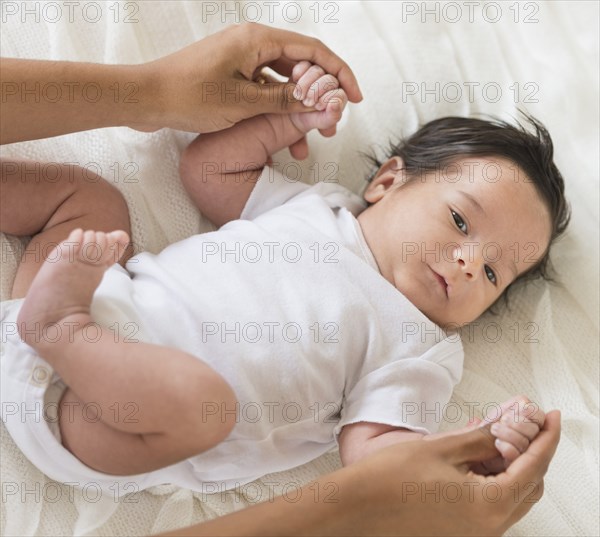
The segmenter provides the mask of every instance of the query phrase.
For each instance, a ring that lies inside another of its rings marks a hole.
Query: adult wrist
[[[123,66],[124,72],[119,78],[123,89],[121,98],[119,102],[119,125],[150,131],[157,130],[165,127],[169,127],[167,93],[166,86],[155,62],[149,62],[144,64]]]

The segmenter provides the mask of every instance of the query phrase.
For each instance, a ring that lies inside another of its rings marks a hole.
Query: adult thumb
[[[486,461],[498,456],[499,454],[494,444],[495,438],[491,431],[491,423],[463,433],[457,434],[439,439],[439,441],[444,443],[443,450],[448,461],[457,466],[466,465],[468,466],[474,463]]]
[[[247,117],[252,117],[259,114],[268,113],[284,114],[308,112],[317,110],[313,107],[308,107],[302,104],[302,102],[296,99],[293,94],[296,84],[292,83],[262,83],[248,81],[242,84],[241,90],[242,94],[241,98],[245,105]]]

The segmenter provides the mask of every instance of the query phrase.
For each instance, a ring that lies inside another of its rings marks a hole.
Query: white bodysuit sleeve
[[[258,216],[270,210],[283,204],[299,194],[312,187],[298,180],[292,180],[287,178],[280,172],[269,166],[265,166],[240,215],[240,219],[247,220],[252,220]]]
[[[323,198],[327,205],[332,208],[339,207],[346,208],[355,215],[365,209],[366,204],[362,198],[336,182],[318,182],[312,185],[304,183],[297,179],[291,179],[272,167],[265,166],[240,215],[241,220],[253,220],[257,217],[297,197],[315,194]]]
[[[360,379],[346,396],[342,405],[340,422],[335,426],[334,433],[336,440],[343,426],[360,421],[380,423],[398,427],[404,427],[425,434],[436,432],[445,413],[445,407],[450,399],[455,385],[459,382],[462,375],[463,351],[461,341],[451,341],[447,338],[442,340],[419,357],[409,357],[396,360],[369,373]]]

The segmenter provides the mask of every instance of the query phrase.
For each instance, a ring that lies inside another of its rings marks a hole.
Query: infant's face
[[[500,296],[509,284],[539,261],[548,247],[551,230],[549,211],[524,173],[508,160],[495,157],[478,157],[459,159],[454,165],[409,182],[401,169],[403,161],[396,157],[383,165],[365,193],[365,199],[374,204],[360,214],[358,220],[383,276],[429,318],[442,327],[453,328],[475,320]]]

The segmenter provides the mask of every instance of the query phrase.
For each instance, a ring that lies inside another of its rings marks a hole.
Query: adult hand
[[[267,66],[287,77],[300,59],[317,63],[337,78],[352,102],[359,102],[362,98],[357,82],[349,66],[318,40],[292,32],[250,23],[227,28],[166,57],[140,65],[109,65],[79,62],[31,60],[0,58],[0,79],[2,90],[0,144],[45,138],[80,131],[113,126],[128,126],[145,131],[153,131],[164,127],[202,133],[224,129],[244,119],[265,113],[286,113],[315,110],[295,100],[292,95],[295,84],[272,83],[260,84],[254,80],[262,69]]]
[[[146,66],[155,74],[160,91],[161,108],[158,115],[150,119],[150,123],[136,126],[143,130],[154,129],[166,126],[182,130],[204,133],[222,130],[244,119],[264,113],[289,113],[316,110],[312,107],[307,107],[293,97],[294,83],[280,83],[267,79],[267,83],[260,84],[255,80],[265,66],[286,77],[290,77],[295,64],[303,60],[320,65],[324,71],[337,79],[351,102],[359,102],[363,99],[356,79],[349,66],[319,40],[293,32],[269,27],[254,22],[229,27],[175,53],[150,63]]]
[[[498,455],[488,425],[465,433],[424,442],[420,441],[401,443],[380,450],[356,463],[324,476],[302,488],[298,501],[291,503],[280,497],[205,523],[160,535],[173,537],[178,536],[268,535],[406,536],[457,535],[464,536],[501,535],[528,512],[543,495],[543,479],[560,439],[560,412],[553,411],[547,414],[543,428],[527,449],[503,472],[494,476],[480,476],[469,469],[472,465]],[[330,492],[333,486],[334,494],[322,494],[317,498],[314,491]]]
[[[527,449],[503,472],[493,476],[482,476],[470,470],[474,465],[497,455],[489,425],[465,433],[425,442],[412,442],[396,446],[391,446],[364,459],[362,471],[368,497],[375,498],[374,504],[380,506],[375,516],[371,516],[359,534],[383,535],[459,535],[464,536],[501,535],[528,512],[543,495],[543,479],[560,439],[560,412],[554,411],[547,414],[543,428]]]

